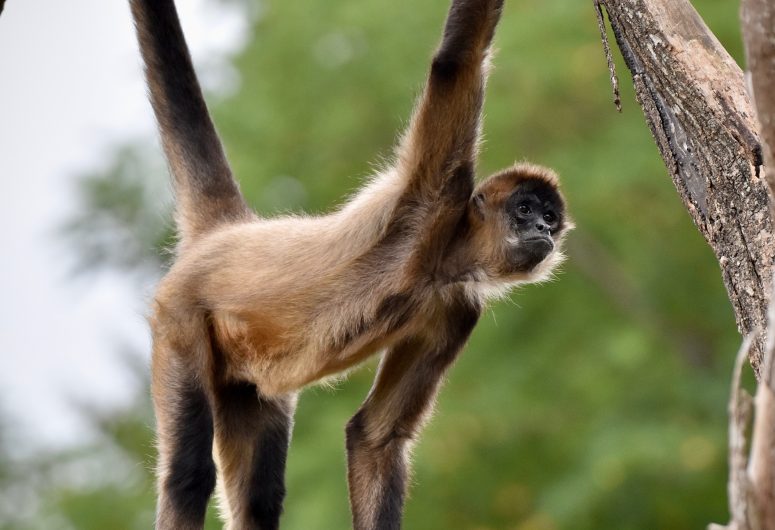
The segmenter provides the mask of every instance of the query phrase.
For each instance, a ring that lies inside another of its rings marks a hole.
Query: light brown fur
[[[277,528],[284,492],[282,475],[297,393],[307,385],[347,370],[379,351],[385,351],[372,391],[346,428],[350,494],[355,529],[393,529],[399,527],[411,444],[431,409],[441,380],[463,346],[487,299],[505,293],[512,285],[545,279],[562,259],[560,248],[569,224],[554,171],[535,165],[517,164],[473,186],[490,43],[501,9],[500,0],[455,0],[424,91],[396,151],[394,165],[378,174],[340,209],[326,216],[263,219],[248,210],[232,177],[199,90],[171,0],[132,0],[154,108],[176,185],[181,241],[174,264],[158,287],[153,307],[153,393],[160,446],[158,528],[200,528],[217,465],[222,507],[230,528]],[[556,209],[558,221],[531,221],[520,229],[511,202],[518,191],[530,188],[549,198],[543,207]],[[524,230],[535,231],[552,242],[551,249],[535,257]],[[206,452],[215,445],[215,464]]]

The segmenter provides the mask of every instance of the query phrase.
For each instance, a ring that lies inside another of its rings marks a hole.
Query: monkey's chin
[[[549,237],[535,237],[520,241],[516,247],[511,252],[510,260],[516,272],[522,272],[527,273],[531,272],[547,258],[551,255],[555,247],[554,243]]]

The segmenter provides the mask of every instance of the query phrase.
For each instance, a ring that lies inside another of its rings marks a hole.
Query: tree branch
[[[775,2],[771,0],[741,0],[741,14],[747,66],[750,76],[750,86],[761,128],[765,167],[769,168],[767,179],[770,189],[775,193],[775,166],[775,108],[775,40]]]
[[[775,0],[742,0],[741,13],[742,30],[749,73],[750,89],[761,129],[765,165],[768,169],[767,180],[771,193],[775,193],[775,104],[775,17]],[[762,376],[755,397],[756,415],[751,440],[751,456],[749,470],[752,487],[749,504],[758,513],[762,530],[775,530],[775,294],[769,310],[769,330],[766,348],[766,356],[762,368]]]
[[[687,0],[596,0],[606,11],[618,45],[633,79],[636,94],[666,166],[681,197],[694,222],[713,250],[718,260],[740,332],[745,335],[765,326],[775,251],[775,239],[767,185],[761,174],[762,156],[753,108],[747,93],[742,71],[710,31]],[[748,357],[758,375],[765,341],[760,337],[755,340]]]
[[[729,490],[731,521],[727,526],[709,525],[710,530],[775,530],[775,294],[771,295],[774,252],[772,198],[775,193],[775,85],[775,0],[743,0],[742,18],[751,85],[764,144],[760,149],[756,113],[746,92],[744,75],[686,0],[594,0],[600,24],[599,5],[605,6],[616,40],[633,77],[636,94],[670,174],[692,218],[716,254],[740,330],[748,336],[736,360],[729,411],[730,467]],[[740,386],[742,363],[747,355],[760,378],[754,401]],[[754,411],[749,456],[745,437]],[[761,173],[762,156],[769,174],[766,178]],[[603,28],[603,41],[606,54],[610,58]],[[769,330],[767,335],[753,331],[761,328]],[[768,323],[765,310],[770,307]]]

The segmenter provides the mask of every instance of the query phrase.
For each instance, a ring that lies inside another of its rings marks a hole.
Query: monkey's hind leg
[[[154,342],[152,391],[157,425],[158,465],[157,470],[158,494],[156,530],[193,530],[203,528],[207,504],[215,485],[216,471],[212,458],[213,420],[211,405],[207,390],[190,362],[178,357],[178,350],[174,349],[163,339],[159,339],[157,333]],[[206,348],[207,342],[201,342],[196,347]]]
[[[279,526],[285,492],[284,477],[287,451],[290,439],[296,402],[296,395],[270,399],[260,395],[255,385],[243,381],[220,385],[215,392],[215,445],[220,479],[219,488],[220,508],[230,530],[276,530]]]

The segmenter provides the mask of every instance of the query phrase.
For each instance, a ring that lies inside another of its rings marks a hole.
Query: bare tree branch
[[[762,376],[753,399],[741,386],[741,377],[743,362],[752,341],[752,335],[746,339],[738,354],[733,372],[731,397],[729,407],[729,473],[728,490],[731,521],[725,526],[714,524],[708,525],[708,530],[775,530],[775,392],[765,379],[764,367],[770,367],[775,357],[775,304],[771,304],[768,317],[767,348],[764,353]],[[746,433],[751,426],[752,415],[754,419],[751,431],[750,452],[747,451]]]
[[[710,31],[687,0],[595,0],[606,9],[618,45],[633,77],[636,95],[673,181],[694,222],[712,248],[719,262],[727,291],[735,313],[738,328],[744,336],[765,325],[775,251],[775,240],[768,188],[760,172],[762,158],[754,111],[747,93],[742,71]],[[753,342],[749,356],[758,375],[765,340],[760,337]]]
[[[755,512],[759,523],[758,527],[751,526],[751,530],[775,530],[775,393],[763,374],[754,398],[755,416],[751,438],[750,462],[748,472],[751,483],[749,492],[748,503],[749,511]],[[768,344],[772,344],[775,337],[775,303],[771,309],[770,316]],[[764,365],[771,365],[775,351],[767,350]]]
[[[766,176],[771,190],[775,191],[775,164],[775,95],[775,0],[742,0],[741,5],[742,32],[745,46],[747,66],[750,76],[750,86],[761,128],[765,166],[770,169]]]
[[[728,408],[729,418],[728,434],[729,438],[729,472],[728,491],[731,521],[727,526],[713,524],[709,525],[708,530],[741,530],[759,528],[757,513],[748,502],[752,488],[747,471],[748,460],[746,433],[750,424],[753,410],[752,398],[741,386],[742,369],[749,352],[754,337],[753,333],[745,339],[737,355],[733,371],[731,396]]]
[[[761,129],[764,159],[770,191],[775,193],[775,82],[775,0],[742,0],[741,11],[742,32],[745,46],[751,93]],[[755,512],[762,530],[775,530],[775,295],[773,295],[769,311],[768,334],[760,382],[754,399],[755,419],[751,436],[751,453],[748,471],[751,483],[750,491],[746,500],[750,511]]]

